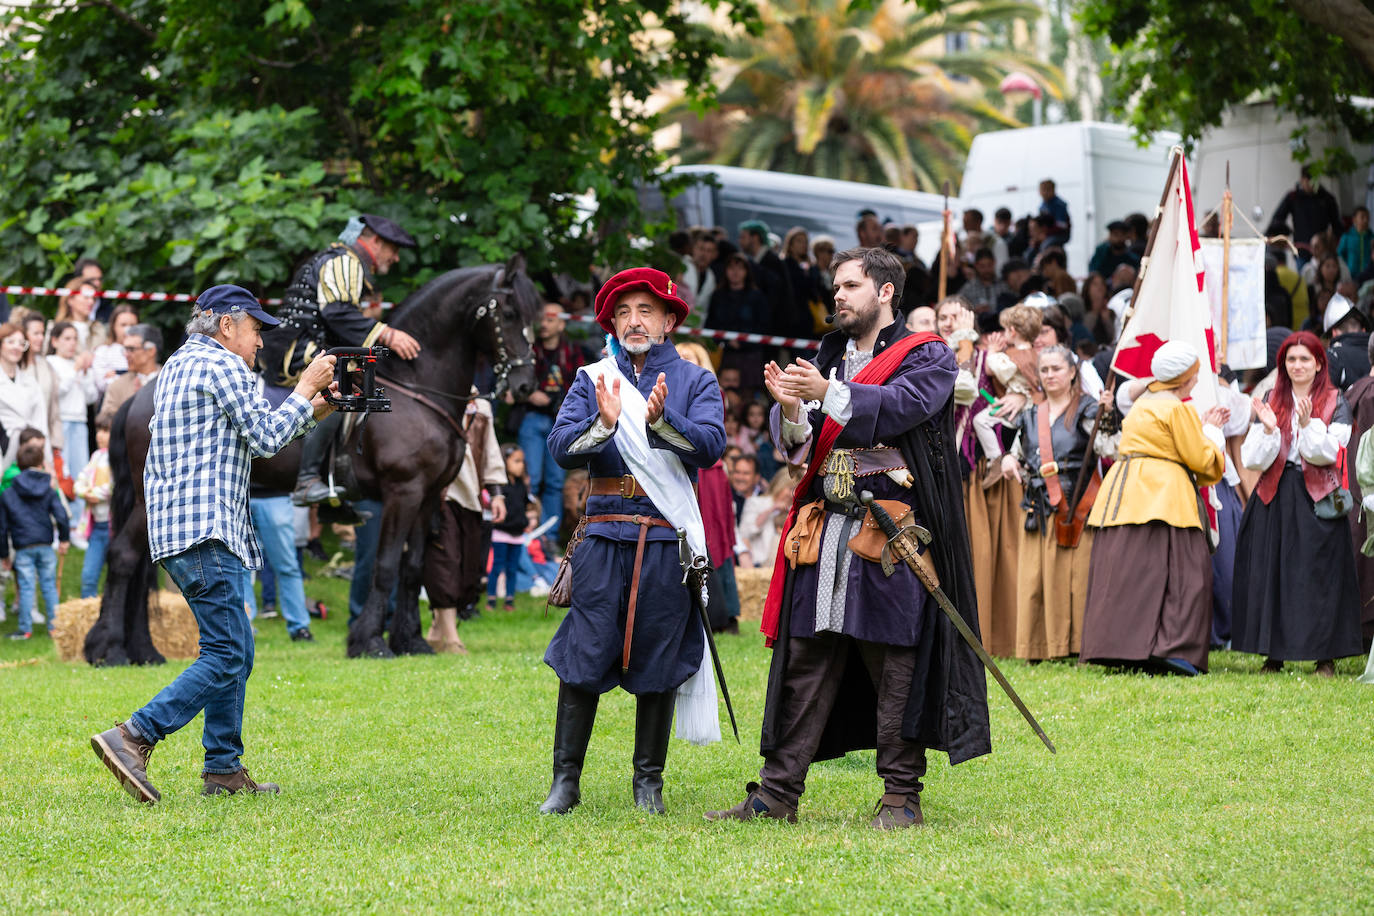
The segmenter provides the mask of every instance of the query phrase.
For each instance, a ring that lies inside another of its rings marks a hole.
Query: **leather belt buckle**
[[[1059,470],[1057,462],[1050,462],[1040,466],[1039,472],[1042,479],[1047,479],[1053,477],[1058,476]]]
[[[628,499],[635,498],[637,483],[635,478],[630,474],[624,474],[620,479],[620,497]]]
[[[633,524],[639,526],[644,524],[641,514],[634,514],[631,519]]]

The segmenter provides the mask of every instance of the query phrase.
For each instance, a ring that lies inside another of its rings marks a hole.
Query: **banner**
[[[1229,310],[1225,362],[1234,370],[1263,367],[1267,362],[1264,290],[1264,268],[1265,246],[1262,239],[1233,239],[1231,243],[1229,270]],[[1210,304],[1212,326],[1219,329],[1222,325],[1221,318],[1222,277],[1224,254],[1223,239],[1200,238],[1202,259],[1205,267],[1205,290]]]

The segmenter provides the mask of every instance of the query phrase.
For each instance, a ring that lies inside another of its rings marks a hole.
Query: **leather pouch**
[[[817,500],[800,507],[793,525],[785,535],[785,553],[789,566],[794,569],[800,566],[814,565],[818,562],[820,545],[824,519],[824,500]]]
[[[881,558],[881,552],[888,540],[870,510],[865,514],[858,532],[848,542],[849,549],[863,559],[878,563]],[[874,501],[884,508],[900,527],[912,512],[910,506],[898,500],[881,499]]]

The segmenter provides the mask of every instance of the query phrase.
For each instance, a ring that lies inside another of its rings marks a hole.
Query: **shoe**
[[[1262,673],[1280,673],[1283,668],[1283,661],[1272,658],[1267,658],[1260,669]]]
[[[73,533],[70,537],[70,545],[75,548],[84,552],[88,549],[89,545],[86,539]]]
[[[503,612],[508,613],[513,613],[515,610],[515,602],[513,598],[505,598],[503,605]]]
[[[869,823],[873,829],[882,830],[901,829],[923,825],[924,821],[919,802],[919,796],[884,794],[875,807],[873,820]]]
[[[538,810],[542,814],[566,814],[580,802],[580,778],[599,700],[599,695],[560,682],[555,729],[553,760],[553,778],[549,794]]]
[[[304,548],[305,552],[319,561],[323,562],[327,562],[329,558],[319,538],[312,538],[305,543]]]
[[[36,610],[34,610],[31,616],[32,623],[39,625],[46,625],[46,619],[44,615]]]
[[[783,820],[794,825],[797,821],[796,810],[775,799],[757,783],[752,781],[746,784],[746,797],[742,802],[730,809],[705,812],[704,817],[708,820],[734,820],[745,821],[761,818]]]
[[[1181,658],[1169,657],[1154,660],[1161,666],[1162,672],[1186,676],[1196,676],[1200,673],[1193,664]]]
[[[91,744],[96,756],[120,782],[127,792],[138,801],[148,804],[156,803],[160,798],[160,794],[148,779],[146,769],[155,744],[135,735],[124,722],[92,737]]]
[[[1315,670],[1315,675],[1327,678],[1331,678],[1335,676],[1334,661],[1328,659],[1318,661]]]
[[[527,593],[532,597],[546,597],[550,592],[550,586],[541,580],[537,579]]]
[[[309,628],[302,628],[291,633],[290,637],[293,642],[306,642],[315,643],[315,638]]]
[[[322,601],[316,600],[308,607],[308,615],[323,620],[327,619],[328,610],[326,605]]]
[[[280,616],[275,606],[265,606],[259,618],[266,620],[271,619],[278,619]]]
[[[662,814],[666,812],[662,796],[663,776],[672,724],[676,692],[670,691],[636,696],[636,720],[632,788],[636,807],[653,814]]]
[[[247,768],[242,768],[231,774],[202,773],[203,784],[202,795],[209,796],[224,794],[236,794],[243,792],[250,794],[279,794],[281,788],[275,783],[256,783],[249,774]]]
[[[318,477],[309,477],[300,481],[291,496],[292,504],[299,506],[307,506],[324,502],[330,499],[330,488]]]
[[[27,640],[31,638],[31,632],[21,632],[17,631],[12,633],[7,637],[11,640]]]
[[[739,619],[731,617],[723,629],[724,633],[728,635],[739,635]]]

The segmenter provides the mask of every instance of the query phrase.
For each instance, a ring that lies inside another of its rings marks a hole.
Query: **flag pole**
[[[943,226],[940,247],[940,256],[938,286],[937,305],[945,299],[947,290],[948,263],[948,244],[951,227],[951,214],[949,208],[949,182],[946,178],[943,187],[944,200],[943,209]]]
[[[1223,239],[1223,265],[1221,299],[1221,331],[1218,349],[1220,362],[1226,362],[1229,336],[1229,267],[1233,218],[1233,198],[1229,181],[1229,159],[1226,165],[1226,184],[1222,199],[1221,212],[1221,227]]]
[[[1147,236],[1147,242],[1133,287],[1131,300],[1127,307],[1117,338],[1118,343],[1123,337],[1125,330],[1133,314],[1143,278],[1150,265],[1164,208],[1168,201],[1169,193],[1179,169],[1183,153],[1181,147],[1174,147],[1169,171],[1160,200]],[[1070,514],[1075,510],[1091,477],[1091,471],[1095,464],[1093,448],[1105,411],[1099,409],[1088,438],[1079,474],[1071,493]],[[1114,350],[1109,367],[1105,390],[1114,397],[1116,384],[1115,362],[1117,354]]]

